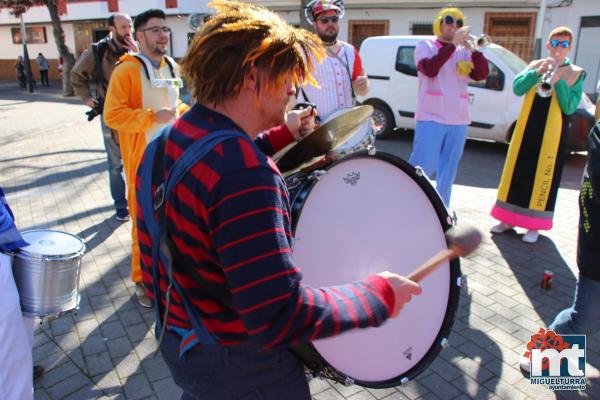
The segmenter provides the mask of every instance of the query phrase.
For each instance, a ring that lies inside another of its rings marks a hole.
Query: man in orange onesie
[[[139,43],[140,53],[135,55],[125,54],[111,76],[105,102],[104,115],[105,123],[118,132],[127,187],[129,210],[132,217],[132,268],[131,277],[136,286],[136,293],[140,304],[145,307],[151,307],[151,302],[145,294],[141,284],[140,257],[137,236],[135,189],[135,176],[147,143],[165,125],[172,122],[189,108],[179,100],[179,89],[182,85],[178,66],[173,59],[166,55],[169,42],[170,28],[165,25],[166,15],[162,10],[150,9],[138,15],[134,22],[135,38]]]

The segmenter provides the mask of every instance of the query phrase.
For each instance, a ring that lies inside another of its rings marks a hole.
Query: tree
[[[75,62],[75,58],[69,49],[66,44],[64,30],[63,30],[57,5],[57,0],[0,0],[0,9],[8,9],[16,18],[25,13],[30,7],[37,6],[47,6],[53,27],[53,31],[56,45],[60,56],[63,60],[63,96],[74,96],[74,91],[71,84],[70,76],[70,72]]]

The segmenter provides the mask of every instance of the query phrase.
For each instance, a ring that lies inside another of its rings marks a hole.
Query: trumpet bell
[[[471,50],[475,51],[479,51],[483,50],[489,46],[492,42],[491,38],[488,34],[483,34],[477,37],[473,35],[469,35],[469,36],[467,40],[468,46]]]

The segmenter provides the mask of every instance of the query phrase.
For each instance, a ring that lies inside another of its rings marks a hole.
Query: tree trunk
[[[56,0],[43,0],[49,11],[53,27],[53,31],[55,40],[59,53],[63,60],[63,96],[66,97],[74,96],[74,90],[71,84],[70,72],[75,62],[75,58],[66,44],[64,32],[58,12]]]

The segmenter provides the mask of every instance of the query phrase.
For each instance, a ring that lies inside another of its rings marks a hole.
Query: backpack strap
[[[105,78],[102,65],[102,60],[105,54],[108,47],[108,42],[109,38],[107,37],[97,42],[92,44],[91,47],[94,56],[95,66],[95,82],[97,86],[103,86],[105,90],[108,83]]]
[[[176,63],[174,59],[169,56],[163,55],[165,56],[163,56],[169,68],[171,75],[173,79],[176,79],[177,77],[175,73],[175,67]]]
[[[152,263],[153,291],[155,302],[156,324],[156,332],[159,342],[159,348],[166,329],[170,303],[170,291],[173,287],[178,293],[189,317],[194,333],[191,337],[186,338],[186,342],[196,340],[204,345],[210,346],[218,345],[217,338],[209,332],[204,324],[196,316],[184,290],[173,278],[173,262],[182,263],[185,269],[195,268],[185,263],[168,235],[166,228],[165,205],[174,188],[191,168],[201,160],[218,144],[233,138],[243,138],[250,141],[248,136],[242,132],[230,130],[214,132],[196,141],[185,150],[181,157],[176,160],[165,180],[164,173],[164,161],[165,147],[171,127],[165,127],[149,144],[145,152],[145,160],[141,167],[141,195],[138,201],[145,216],[145,222],[152,239]],[[168,286],[165,294],[166,304],[164,311],[164,317],[161,318],[162,310],[158,262],[159,258],[168,276]],[[210,293],[214,294],[210,283],[202,280],[198,283]],[[221,290],[216,296],[220,301],[223,294]],[[152,193],[152,184],[156,184],[156,190]],[[230,299],[225,298],[225,302],[231,303]]]
[[[136,54],[134,55],[133,55],[142,65],[144,69],[146,77],[147,77],[148,81],[152,81],[153,76],[154,77],[153,69],[151,64],[149,60],[145,57],[140,54]],[[150,74],[152,71],[152,78]]]
[[[155,77],[153,68],[151,62],[146,57],[141,54],[137,54],[133,56],[138,59],[143,66],[147,78],[151,82]],[[165,55],[164,58],[170,71],[171,75],[173,79],[177,79],[175,72],[175,67],[176,63],[175,60],[170,57]]]

